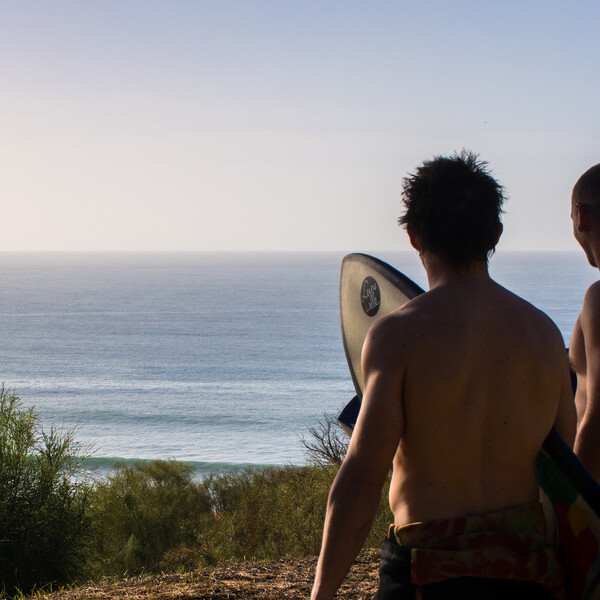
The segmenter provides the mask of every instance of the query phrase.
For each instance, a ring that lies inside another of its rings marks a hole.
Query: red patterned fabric
[[[555,547],[546,542],[546,524],[541,503],[533,503],[490,513],[461,518],[439,519],[396,527],[391,525],[388,537],[394,536],[399,545],[411,548],[411,578],[413,583],[419,586],[458,577],[483,577],[533,582],[543,586],[554,598],[565,599],[565,577]]]

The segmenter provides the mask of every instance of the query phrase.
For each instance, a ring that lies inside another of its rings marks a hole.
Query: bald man
[[[575,324],[570,347],[570,362],[577,376],[577,388],[575,400],[577,409],[578,429],[575,445],[575,452],[596,479],[600,480],[600,280],[590,286],[585,295],[581,312]],[[597,269],[600,264],[600,164],[592,167],[581,176],[573,188],[571,208],[574,236],[584,250],[590,264]]]

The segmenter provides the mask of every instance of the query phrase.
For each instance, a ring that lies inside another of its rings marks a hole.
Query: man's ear
[[[494,246],[493,245],[494,249],[498,243],[503,232],[503,224],[499,221],[496,228]]]
[[[407,229],[407,233],[412,247],[420,253],[421,251],[421,246],[420,241],[417,235],[412,229],[408,228]]]
[[[576,227],[579,232],[581,232],[589,230],[592,217],[591,211],[591,207],[585,204],[579,202],[575,202],[575,218],[574,222]]]

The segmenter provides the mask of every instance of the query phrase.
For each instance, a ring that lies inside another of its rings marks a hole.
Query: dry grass
[[[232,600],[287,600],[309,598],[316,564],[316,557],[302,559],[283,559],[261,562],[228,563],[223,565],[175,575],[158,575],[111,581],[85,585],[72,589],[43,595],[38,593],[35,598],[47,600]],[[350,571],[337,596],[341,600],[366,600],[372,598],[377,588],[378,580],[378,552],[366,551],[361,554]]]

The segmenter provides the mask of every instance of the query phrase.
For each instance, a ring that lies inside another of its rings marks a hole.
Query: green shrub
[[[92,484],[82,470],[83,456],[72,432],[42,431],[34,409],[23,410],[18,397],[0,387],[0,598],[5,593],[25,592],[52,584],[69,584],[87,576],[118,575],[188,569],[225,560],[268,559],[314,555],[319,552],[328,494],[345,447],[331,419],[319,423],[310,433],[315,440],[304,444],[309,451],[313,447],[313,465],[215,474],[202,481],[195,481],[192,468],[177,461],[141,462],[133,466],[116,465],[108,478]],[[366,547],[379,547],[392,518],[387,503],[387,486]]]
[[[175,461],[154,461],[133,466],[118,465],[108,481],[98,485],[95,494],[95,511],[100,514],[100,530],[98,554],[103,557],[95,566],[96,575],[117,575],[190,569],[227,560],[271,559],[314,555],[319,553],[328,494],[337,469],[333,467],[314,466],[271,468],[265,470],[249,469],[236,473],[215,474],[200,482],[193,480],[191,468]],[[366,546],[371,548],[380,546],[392,517],[387,504],[387,485],[379,511]]]
[[[54,582],[61,583],[73,581],[82,575],[89,555],[92,530],[87,508],[89,503],[89,486],[81,474],[81,456],[72,431],[63,433],[53,428],[48,434],[41,429],[34,409],[24,410],[19,398],[1,386],[0,391],[0,578],[3,591],[12,594],[17,588],[24,592]]]
[[[214,513],[205,515],[198,535],[204,562],[217,562],[221,560],[266,559],[289,557],[300,557],[319,554],[328,494],[337,470],[334,466],[305,466],[301,467],[287,467],[215,476],[207,483],[213,499]],[[378,513],[366,544],[367,548],[379,547],[393,518],[387,504],[387,484]]]
[[[95,571],[99,574],[131,574],[164,569],[188,555],[196,546],[196,532],[202,515],[212,509],[207,489],[193,480],[193,469],[181,462],[158,460],[146,463],[138,463],[132,467],[121,464],[116,465],[108,480],[98,485],[95,492],[95,508],[99,521],[98,552],[102,559],[95,564]]]
[[[206,482],[213,500],[214,513],[204,516],[198,535],[204,561],[211,562],[227,559],[265,559],[316,554],[319,548],[328,491],[334,474],[334,470],[315,467],[286,467],[215,476]]]

